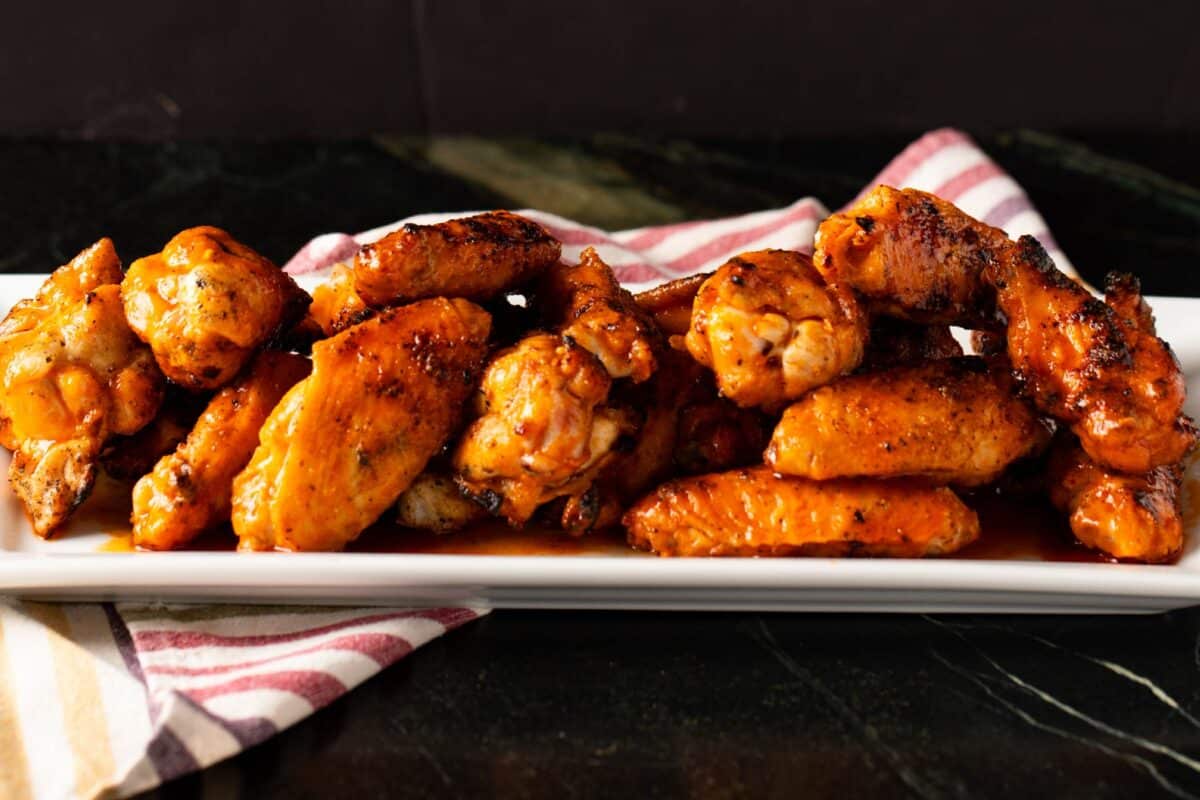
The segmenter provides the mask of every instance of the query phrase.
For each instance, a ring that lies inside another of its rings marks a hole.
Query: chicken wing
[[[636,383],[647,380],[656,368],[656,354],[662,350],[663,344],[661,333],[629,292],[621,288],[611,270],[599,257],[593,247],[582,252],[578,266],[559,264],[544,272],[538,295],[539,300],[552,310],[549,321],[565,337],[571,338],[598,358],[613,378],[630,378]]]
[[[218,388],[233,378],[266,340],[300,320],[310,300],[284,271],[219,228],[205,226],[188,229],[172,238],[160,253],[137,260],[130,267],[121,285],[125,314],[133,330],[150,345],[163,372],[174,382],[193,390]]]
[[[713,370],[721,393],[740,406],[775,408],[859,366],[867,335],[867,318],[848,287],[834,282],[827,286],[805,255],[789,251],[769,250],[743,254],[722,265],[698,290],[685,343],[695,359]]]
[[[1039,243],[1030,236],[1013,243],[1000,231],[973,219],[950,204],[926,193],[880,186],[850,210],[827,219],[819,228],[815,263],[825,276],[844,281],[869,298],[876,311],[915,320],[989,329],[1005,324],[1007,353],[1028,394],[1043,412],[1071,425],[1089,455],[1102,464],[1130,473],[1143,473],[1161,465],[1178,462],[1197,440],[1196,427],[1181,413],[1185,388],[1179,366],[1166,344],[1154,335],[1152,319],[1133,282],[1117,280],[1107,306],[1057,269]]]
[[[332,336],[345,329],[368,319],[373,313],[355,290],[355,275],[351,266],[340,264],[333,268],[327,281],[314,288],[309,312],[313,320],[327,336]]]
[[[671,281],[635,295],[636,300],[641,308],[650,315],[655,324],[668,336],[684,336],[690,326],[692,309],[695,297],[701,285],[712,276],[712,273],[700,273]]]
[[[213,525],[229,520],[233,479],[247,464],[258,443],[259,430],[276,404],[291,387],[308,375],[311,366],[308,359],[294,354],[264,351],[252,361],[243,375],[219,391],[208,404],[184,442],[173,452],[160,459],[151,471],[138,481],[132,492],[133,508],[131,519],[134,545],[161,551],[180,547]]]
[[[505,517],[513,524],[523,524],[539,506],[557,497],[582,494],[611,457],[617,440],[633,431],[633,420],[624,412],[604,406],[612,380],[600,361],[572,339],[550,334],[533,334],[495,357],[485,371],[476,405],[480,416],[468,427],[451,457],[462,486],[490,511]]]
[[[232,521],[242,549],[340,550],[393,503],[452,433],[485,360],[490,321],[487,313],[467,300],[436,298],[390,310],[313,346],[313,373],[289,390],[264,423],[250,464],[234,479]]]
[[[530,220],[506,211],[495,211],[432,225],[409,224],[360,250],[354,262],[355,286],[357,293],[369,306],[377,308],[435,296],[450,296],[481,300],[488,299],[502,290],[528,281],[558,261],[562,246],[544,228]]]
[[[940,483],[974,486],[993,481],[1008,465],[1046,443],[1049,433],[1031,406],[1017,396],[1003,372],[990,370],[981,358],[956,358],[848,377],[816,390],[788,408],[776,428],[766,452],[766,463],[780,473],[820,480],[860,476],[914,476]]]
[[[0,442],[15,451],[8,475],[13,488],[28,513],[36,535],[47,537],[60,527],[91,490],[102,445],[111,435],[135,433],[153,419],[163,396],[164,381],[151,352],[130,329],[123,314],[120,295],[121,265],[111,241],[103,238],[51,274],[34,298],[17,303],[0,325]]]
[[[1055,506],[1068,515],[1071,530],[1081,543],[1116,558],[1149,562],[1169,561],[1181,550],[1184,537],[1180,493],[1181,471],[1178,465],[1161,466],[1141,475],[1122,474],[1100,466],[1088,456],[1073,437],[1067,436],[1056,441],[1047,465],[1047,478],[1050,488],[1050,497]]]
[[[888,368],[962,356],[963,349],[946,325],[925,325],[889,317],[880,316],[871,320],[869,340],[860,371],[875,371]]]
[[[100,465],[107,474],[120,481],[133,482],[150,472],[159,459],[171,452],[186,439],[206,404],[204,396],[190,393],[169,385],[158,413],[150,423],[132,435],[112,437],[106,444],[101,454]]]
[[[972,328],[995,327],[994,314],[982,273],[1010,246],[1005,232],[978,222],[949,203],[933,195],[912,189],[898,190],[881,184],[845,212],[833,214],[821,223],[815,237],[814,265],[828,281],[844,283],[866,298],[872,311],[924,323],[956,324]]]
[[[472,523],[487,517],[487,513],[480,505],[465,497],[453,477],[441,471],[427,470],[417,477],[400,496],[397,502],[396,520],[401,526],[440,533],[444,533],[461,529]]]
[[[623,518],[631,545],[665,556],[858,556],[916,557],[949,554],[978,538],[978,517],[947,488],[931,488],[907,481],[883,481],[864,479],[817,481],[776,475],[762,467],[682,479],[667,483],[632,507]]]
[[[1135,280],[1118,277],[1109,282],[1109,304],[1092,297],[1085,289],[1057,270],[1040,244],[1031,237],[1022,237],[1006,255],[987,269],[986,278],[996,289],[998,307],[1007,320],[1007,353],[1026,390],[1042,411],[1070,425],[1090,457],[1105,466],[1134,475],[1179,462],[1197,441],[1196,427],[1182,412],[1186,389],[1180,366],[1165,342],[1155,336],[1152,318],[1143,304]]]
[[[770,436],[772,422],[768,416],[753,408],[742,409],[718,395],[711,374],[686,353],[669,349],[662,354],[659,368],[648,382],[638,385],[616,385],[610,395],[608,405],[625,410],[639,419],[630,449],[621,448],[583,495],[572,496],[557,516],[561,528],[575,535],[617,523],[624,510],[650,488],[673,474],[689,475],[730,469],[761,462],[761,454]]]

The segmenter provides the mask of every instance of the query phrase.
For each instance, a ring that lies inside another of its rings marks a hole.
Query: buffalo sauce
[[[981,533],[977,541],[952,554],[948,558],[976,560],[1019,560],[1088,563],[1102,563],[1115,562],[1112,558],[1083,546],[1073,537],[1066,518],[1044,498],[1032,496],[1013,496],[1001,493],[983,491],[966,499],[967,504],[976,511],[980,519]]]
[[[639,554],[626,544],[624,532],[619,527],[596,531],[574,538],[548,526],[533,525],[517,530],[499,520],[484,521],[457,532],[438,534],[405,528],[383,519],[370,527],[346,547],[349,553],[539,556],[606,556]],[[978,512],[981,523],[980,539],[948,557],[972,560],[1020,560],[1089,563],[1109,562],[1113,559],[1076,543],[1064,516],[1041,498],[981,492],[967,499],[970,506]],[[186,551],[235,552],[237,539],[228,524],[207,532],[188,544]],[[135,552],[130,528],[114,526],[108,529],[109,539],[97,549],[103,552]],[[128,519],[128,511],[116,512]]]

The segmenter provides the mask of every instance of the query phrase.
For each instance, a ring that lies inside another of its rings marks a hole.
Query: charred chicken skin
[[[165,456],[134,486],[132,520],[133,544],[147,549],[164,550],[182,546],[210,527],[228,520],[231,512],[233,478],[246,466],[258,443],[259,430],[276,404],[291,387],[309,374],[309,359],[294,354],[264,351],[249,366],[243,375],[219,391],[209,403],[191,431],[175,451]]]
[[[300,320],[310,300],[284,271],[219,228],[206,226],[187,229],[170,240],[161,252],[133,262],[120,287],[128,324],[152,349],[162,371],[173,381],[192,390],[214,389],[230,381],[268,339]]]
[[[378,308],[436,296],[462,297],[474,300],[486,300],[503,290],[530,281],[559,260],[561,244],[537,223],[506,211],[495,211],[432,225],[408,224],[360,250],[354,262],[355,290],[368,306]]]
[[[700,287],[695,299],[685,346],[697,361],[713,370],[722,395],[743,407],[777,408],[808,391],[856,368],[862,359],[867,333],[867,319],[849,287],[838,283],[826,284],[805,255],[791,251],[771,250],[742,254],[723,265]]]
[[[886,314],[920,321],[955,324],[978,328],[1004,327],[1008,355],[1028,394],[1042,412],[1070,425],[1091,457],[1105,466],[1132,473],[1146,473],[1154,467],[1178,462],[1196,442],[1196,428],[1182,412],[1185,385],[1178,363],[1165,343],[1155,336],[1152,319],[1131,279],[1118,279],[1111,284],[1107,305],[1058,270],[1039,243],[1030,236],[1013,243],[1000,231],[975,220],[952,205],[925,193],[880,186],[846,213],[832,216],[819,227],[814,262],[828,278],[845,282],[870,299],[873,308]]]
[[[1071,530],[1081,543],[1115,558],[1149,562],[1169,561],[1181,550],[1183,543],[1183,527],[1181,505],[1181,471],[1178,465],[1161,466],[1141,475],[1122,474],[1098,465],[1070,435],[1056,441],[1046,467],[1051,501],[1068,516]]]
[[[780,473],[820,480],[859,476],[891,477],[900,476],[922,477],[936,483],[976,486],[995,480],[1008,465],[1046,443],[1049,435],[1032,406],[1017,396],[1005,372],[989,370],[982,358],[957,358],[848,377],[814,391],[787,409],[774,433],[766,454],[766,463]]]
[[[979,526],[977,516],[948,489],[927,487],[907,481],[880,481],[865,479],[818,481],[774,475],[770,469],[761,467],[676,480],[664,485],[632,507],[623,518],[631,545],[665,556],[877,556],[906,558],[949,554],[978,538]]]
[[[120,297],[121,266],[111,240],[102,239],[50,275],[34,298],[17,303],[0,325],[0,443],[15,451],[9,472],[10,483],[28,513],[36,534],[46,538],[62,525],[91,491],[102,446],[111,436],[134,434],[154,418],[163,395],[165,381],[149,350],[126,324]]]
[[[460,410],[472,390],[485,360],[491,318],[468,300],[435,298],[390,310],[313,346],[313,373],[290,389],[263,424],[258,445],[247,466],[234,480],[232,521],[242,549],[339,550],[383,513],[411,483],[458,425]]]
[[[1004,232],[981,223],[935,195],[911,189],[898,190],[881,184],[845,212],[833,214],[821,223],[816,234],[813,263],[827,280],[846,284],[864,297],[873,312],[924,323],[956,324],[976,328],[996,325],[982,271],[996,262],[1011,244]]]
[[[633,422],[625,412],[604,406],[613,379],[594,356],[571,338],[550,334],[534,334],[496,356],[486,369],[475,405],[479,416],[466,430],[452,455],[452,462],[462,486],[488,510],[520,525],[529,519],[537,507],[557,497],[583,493],[613,455],[613,447],[621,437],[632,432]]]
[[[540,285],[539,300],[554,311],[551,321],[563,336],[571,338],[598,358],[612,378],[631,378],[636,384],[647,380],[657,367],[656,356],[663,346],[661,333],[629,292],[621,288],[611,270],[599,257],[593,247],[582,251],[579,265],[573,266],[559,264],[546,271]]]
[[[988,278],[996,288],[999,308],[1007,320],[1007,353],[1026,390],[1042,411],[1070,425],[1088,454],[1105,467],[1136,474],[1179,462],[1196,443],[1196,427],[1182,412],[1186,388],[1180,366],[1165,342],[1155,336],[1152,318],[1141,299],[1135,280],[1118,276],[1109,281],[1108,303],[1102,302],[1057,270],[1036,240],[1024,236],[1003,260],[988,271]]]

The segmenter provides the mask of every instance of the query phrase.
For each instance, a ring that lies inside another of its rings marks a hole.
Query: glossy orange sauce
[[[583,537],[571,537],[545,526],[516,530],[499,521],[481,523],[462,531],[441,535],[407,529],[388,522],[377,522],[347,547],[347,552],[412,554],[542,556],[645,556],[627,546],[622,529],[599,530]],[[982,533],[979,540],[948,558],[976,560],[1023,560],[1065,562],[1100,563],[1112,560],[1075,542],[1062,515],[1039,498],[1000,496],[983,492],[967,501],[980,515]],[[105,516],[120,517],[120,521],[106,528],[110,538],[97,549],[103,552],[136,552],[128,522],[128,501],[123,510],[116,507],[102,509]],[[228,525],[204,534],[186,548],[193,551],[234,552],[238,541]]]
[[[967,499],[968,504],[978,513],[981,525],[981,534],[978,540],[949,557],[956,559],[985,560],[1027,560],[1061,562],[1100,563],[1113,562],[1111,558],[1083,546],[1076,541],[1071,533],[1065,517],[1044,499],[1036,497],[1016,497],[984,492]]]

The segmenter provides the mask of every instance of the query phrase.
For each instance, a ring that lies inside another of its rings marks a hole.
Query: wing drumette
[[[133,262],[120,287],[129,326],[150,345],[161,369],[170,379],[191,390],[214,389],[231,380],[267,340],[298,321],[309,304],[309,297],[278,267],[219,228],[204,226],[182,231],[168,242],[162,252]]]
[[[0,442],[15,451],[9,472],[10,483],[29,514],[35,533],[45,538],[63,523],[91,490],[102,445],[113,435],[132,435],[153,419],[162,399],[165,382],[149,348],[142,343],[126,323],[120,296],[121,267],[111,240],[102,239],[49,276],[35,298],[18,303],[0,325]]]

